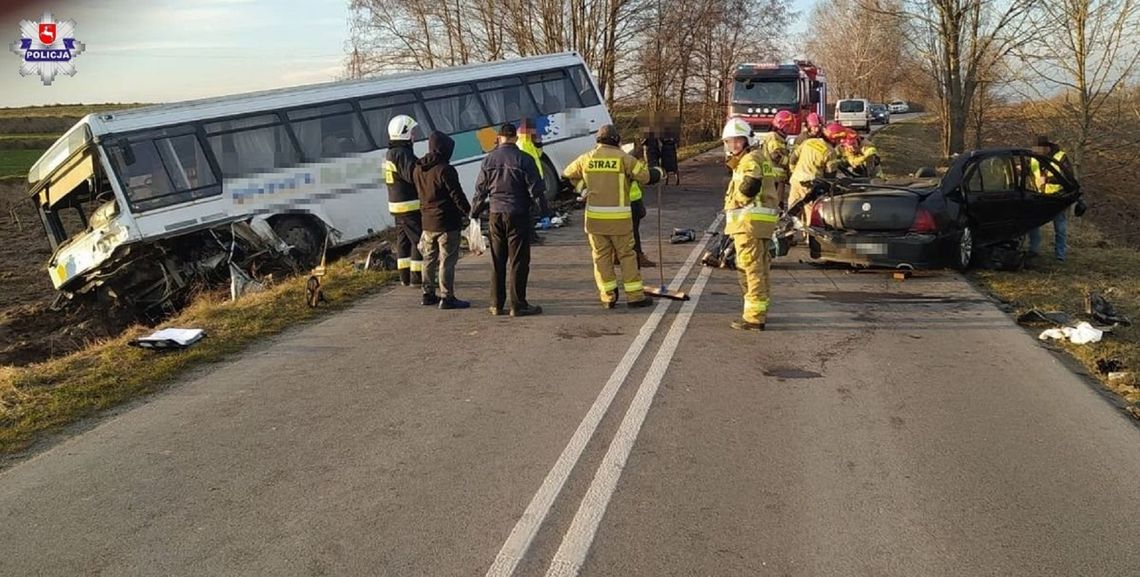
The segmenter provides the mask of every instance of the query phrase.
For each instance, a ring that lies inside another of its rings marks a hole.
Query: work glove
[[[1083,199],[1078,199],[1075,206],[1074,211],[1074,215],[1077,217],[1082,217],[1086,213],[1088,208],[1086,204]]]

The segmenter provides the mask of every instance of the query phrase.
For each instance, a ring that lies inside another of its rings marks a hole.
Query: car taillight
[[[822,214],[822,202],[815,202],[812,207],[809,226],[814,227],[819,227],[821,228],[826,226]]]
[[[910,232],[917,233],[931,233],[936,232],[937,226],[932,213],[926,209],[918,208],[916,212],[915,217]]]

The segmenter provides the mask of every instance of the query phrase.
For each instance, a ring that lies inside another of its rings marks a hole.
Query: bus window
[[[414,93],[403,93],[359,100],[365,121],[374,140],[380,148],[386,148],[389,142],[388,131],[389,121],[395,116],[402,114],[412,117],[419,124],[412,135],[418,140],[423,140],[431,128],[422,106],[417,102]]]
[[[310,161],[370,150],[371,145],[358,118],[350,103],[337,103],[296,110],[288,111],[286,115],[301,147],[305,159]]]
[[[558,70],[528,76],[527,81],[531,93],[538,105],[540,113],[545,115],[561,112],[570,108],[580,108],[580,102],[574,88],[562,71]]]
[[[523,118],[530,118],[537,115],[537,111],[526,89],[518,78],[505,78],[482,82],[477,84],[483,102],[486,107],[491,118],[491,125],[500,125],[509,121],[515,122]]]
[[[170,194],[173,188],[153,140],[148,139],[129,143],[125,142],[110,147],[111,155],[132,211],[139,212],[154,199]]]
[[[439,89],[426,90],[422,93],[427,111],[431,117],[436,129],[449,134],[461,133],[484,127],[489,125],[478,99],[469,86],[465,85],[458,85]]]
[[[269,114],[205,124],[209,144],[219,162],[224,178],[230,178],[292,166],[300,162],[300,156],[293,144],[284,125],[279,120],[276,115]]]
[[[141,212],[219,194],[221,190],[216,177],[195,134],[167,135],[193,129],[189,127],[171,129],[131,136],[108,147],[112,161],[121,180],[132,212]]]
[[[567,69],[568,74],[573,82],[578,95],[584,107],[590,107],[598,105],[600,101],[587,72],[583,66],[576,66]]]

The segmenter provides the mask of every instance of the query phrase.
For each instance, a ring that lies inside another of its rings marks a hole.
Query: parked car
[[[846,127],[865,130],[869,130],[871,122],[870,102],[866,99],[846,99],[836,102],[836,108],[835,121]]]
[[[888,107],[891,113],[901,114],[909,112],[909,106],[907,102],[899,100],[891,102]]]
[[[887,106],[883,104],[872,104],[870,108],[873,123],[884,124],[889,124],[891,114]]]
[[[854,180],[817,181],[811,195],[822,199],[814,203],[809,220],[809,248],[812,257],[820,260],[860,265],[923,268],[938,268],[949,265],[961,269],[967,268],[991,247],[1019,239],[1028,232],[1046,223],[1078,201],[1081,192],[1076,180],[1053,160],[1022,149],[996,149],[970,152],[957,157],[943,178],[916,178],[891,184],[866,179]],[[1034,159],[1063,186],[1061,193],[1045,195],[1040,191],[1030,169]],[[930,176],[934,171],[927,169],[921,176]]]

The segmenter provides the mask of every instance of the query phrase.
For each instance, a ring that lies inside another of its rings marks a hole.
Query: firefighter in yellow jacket
[[[823,129],[822,137],[810,137],[803,142],[791,176],[788,203],[789,209],[810,193],[812,181],[817,178],[833,176],[837,170],[839,159],[834,147],[848,134],[847,129],[836,123],[832,123]],[[802,217],[805,226],[810,216],[810,207],[804,206]]]
[[[634,248],[633,221],[630,196],[631,183],[637,182],[643,185],[653,184],[663,176],[660,168],[652,168],[620,149],[620,135],[614,125],[604,125],[597,132],[597,146],[573,161],[562,174],[576,185],[583,185],[586,190],[585,228],[591,245],[595,278],[603,305],[607,309],[613,308],[617,302],[618,282],[614,272],[614,254],[618,254],[622,275],[622,283],[630,309],[651,306],[651,302],[645,295]]]
[[[725,233],[733,238],[736,252],[736,262],[744,302],[742,319],[731,324],[735,330],[764,330],[769,305],[770,267],[769,245],[778,219],[779,194],[777,188],[778,176],[775,164],[764,147],[756,145],[751,127],[744,119],[733,117],[727,122],[721,134],[728,157],[727,163],[734,172],[725,196],[724,208],[726,220]]]

